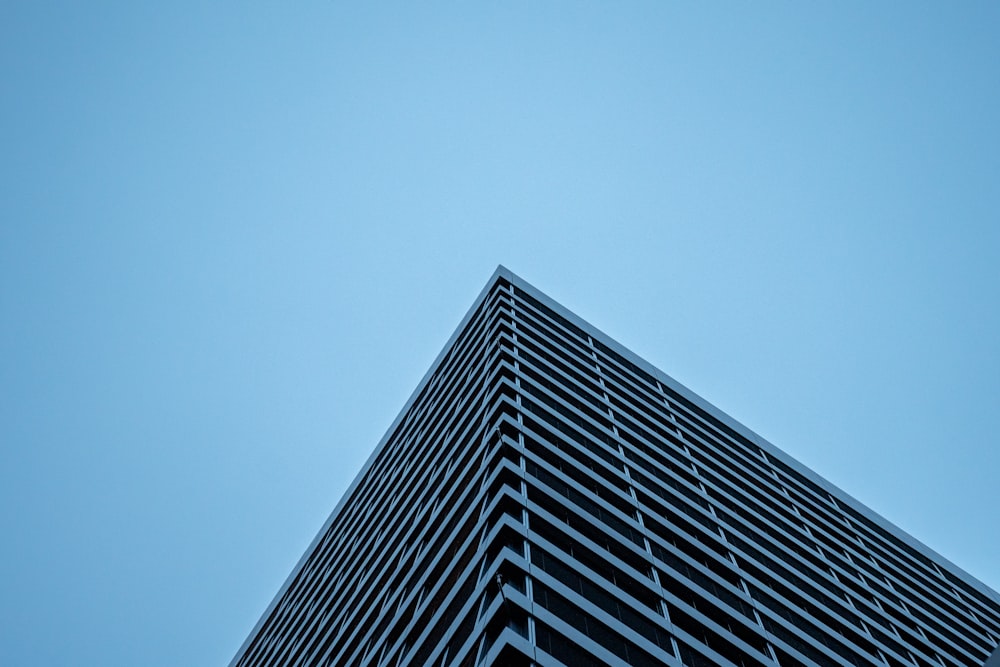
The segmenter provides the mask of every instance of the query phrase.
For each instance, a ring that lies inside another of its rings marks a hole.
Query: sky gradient
[[[0,663],[7,665],[220,665],[229,661],[493,271],[502,264],[992,587],[1000,587],[999,486],[1000,320],[1000,8],[996,3],[875,7],[862,3],[685,6],[660,3],[549,2],[390,4],[355,9],[342,3],[242,4],[11,2],[0,10],[0,380]]]

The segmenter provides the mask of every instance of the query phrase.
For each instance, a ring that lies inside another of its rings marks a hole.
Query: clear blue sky
[[[537,2],[398,4],[356,10],[327,3],[109,3],[5,2],[0,12],[0,637],[3,665],[219,665],[228,662],[498,263],[502,263],[991,586],[1000,587],[1000,441],[1000,6],[995,3],[687,3]]]

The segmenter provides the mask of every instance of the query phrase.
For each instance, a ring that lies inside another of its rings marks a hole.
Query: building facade
[[[232,662],[233,667],[276,665],[379,667],[403,665],[583,667],[587,665],[766,666],[780,665],[983,666],[1000,639],[1000,597],[744,427],[501,267],[486,287]]]

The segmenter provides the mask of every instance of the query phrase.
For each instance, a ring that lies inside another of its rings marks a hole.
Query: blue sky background
[[[998,407],[1000,402],[1000,5],[993,3],[874,5],[860,2],[757,5],[565,2],[387,4],[359,9],[328,3],[3,3],[0,18],[0,655],[2,665],[220,665],[228,662],[494,269],[503,264],[990,585],[1000,587]]]

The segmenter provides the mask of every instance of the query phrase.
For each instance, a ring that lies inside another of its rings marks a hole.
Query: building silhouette
[[[913,665],[921,667],[984,664],[1000,639],[1000,596],[506,270],[500,266],[232,662],[237,665],[439,666],[734,665]]]

